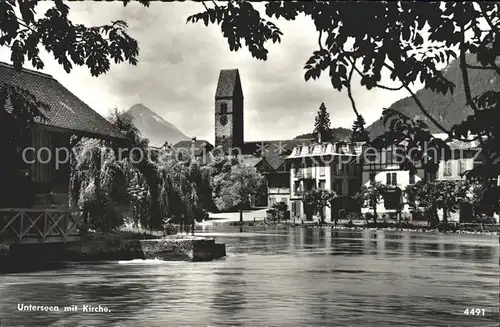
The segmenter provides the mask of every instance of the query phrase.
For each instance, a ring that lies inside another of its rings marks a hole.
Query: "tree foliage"
[[[74,149],[76,154],[73,163],[71,181],[71,197],[77,201],[78,205],[84,212],[84,216],[90,218],[88,222],[90,228],[98,230],[108,231],[120,226],[123,222],[123,218],[120,214],[118,207],[127,204],[129,200],[127,189],[126,167],[128,163],[124,161],[117,161],[112,150],[102,141],[93,139],[82,139]]]
[[[194,157],[179,158],[168,148],[161,149],[156,156],[150,150],[147,139],[142,138],[130,115],[115,109],[108,118],[129,140],[129,150],[133,147],[138,151],[125,151],[123,158],[117,157],[116,149],[108,142],[84,139],[77,143],[76,150],[77,157],[73,159],[74,166],[71,172],[71,197],[78,200],[78,205],[91,216],[93,222],[102,229],[103,224],[107,229],[119,226],[122,221],[122,212],[117,211],[120,207],[131,206],[135,223],[154,229],[161,229],[167,218],[172,218],[174,222],[187,226],[196,219],[200,220],[211,205],[211,168],[202,166]],[[118,182],[120,192],[106,191]],[[107,216],[117,222],[112,224],[103,218]]]
[[[426,182],[420,181],[412,185],[408,185],[405,190],[408,198],[413,202],[415,207],[424,209],[433,223],[437,223],[437,210],[443,210],[443,222],[447,223],[450,212],[457,212],[462,204],[470,204],[478,211],[481,201],[481,189],[479,184],[471,181],[438,180]]]
[[[326,207],[330,207],[333,200],[336,196],[336,193],[332,191],[321,189],[315,189],[317,188],[311,190],[304,193],[303,195],[302,202],[314,212],[319,212],[321,224],[325,222],[324,209]]]
[[[313,134],[316,139],[319,133],[322,142],[328,142],[332,140],[332,135],[330,131],[330,127],[331,123],[330,120],[330,116],[324,103],[322,102],[315,118],[314,128],[313,130]]]
[[[289,211],[288,210],[288,205],[287,203],[283,201],[280,201],[273,204],[272,207],[275,211],[277,215],[278,220],[278,222],[280,218],[284,219],[285,217],[285,212]]]
[[[261,185],[264,181],[263,176],[253,167],[248,166],[241,163],[237,163],[233,165],[231,161],[226,161],[223,166],[220,174],[214,176],[214,202],[219,210],[227,210],[237,208],[240,210],[240,220],[242,220],[242,208],[251,204],[251,198],[255,196],[259,190]]]
[[[360,190],[353,196],[353,200],[361,207],[368,207],[373,209],[373,216],[374,222],[376,222],[377,216],[377,206],[381,201],[385,191],[390,187],[380,182],[375,182],[367,186],[363,185]]]
[[[352,126],[352,131],[350,140],[352,141],[350,142],[367,142],[370,140],[368,131],[365,130],[365,121],[363,117],[364,116],[358,115]]]
[[[74,66],[86,66],[93,76],[98,76],[109,71],[112,61],[119,63],[126,61],[133,65],[137,65],[138,47],[138,42],[126,33],[127,25],[124,21],[118,20],[106,25],[88,27],[82,24],[75,24],[69,19],[70,7],[61,0],[54,1],[54,5],[46,11],[43,17],[37,18],[37,7],[41,1],[36,0],[30,1],[0,1],[1,33],[0,46],[10,47],[12,63],[17,70],[21,69],[27,59],[35,68],[42,69],[44,64],[40,56],[40,48],[42,47],[56,59],[69,74]],[[140,1],[143,5],[148,6],[150,1]],[[125,6],[129,1],[123,1]]]
[[[241,49],[243,42],[254,58],[265,60],[268,52],[266,46],[268,42],[280,42],[282,34],[278,26],[272,20],[294,20],[301,15],[313,21],[317,31],[318,47],[311,50],[312,54],[305,64],[305,80],[317,79],[326,71],[333,87],[339,91],[347,89],[355,114],[360,115],[350,90],[353,75],[359,75],[361,85],[367,89],[407,90],[424,116],[452,140],[479,140],[483,151],[483,167],[472,169],[471,178],[480,179],[484,188],[495,188],[489,181],[500,173],[500,125],[496,123],[499,119],[500,91],[487,89],[481,94],[471,94],[469,82],[469,71],[473,69],[491,70],[500,75],[498,56],[500,52],[500,3],[456,2],[340,2],[312,1],[306,2],[276,1],[265,3],[265,12],[260,12],[248,1],[231,1],[226,4],[218,4],[188,18],[188,22],[202,21],[207,25],[211,23],[219,24],[232,52]],[[455,91],[456,85],[445,78],[438,66],[449,64],[452,59],[458,59],[466,104],[474,112],[463,121],[448,129],[441,125],[438,117],[432,116],[412,90],[413,83],[422,82],[425,88],[437,93],[448,94]],[[391,110],[384,110],[382,114],[389,131],[376,141],[381,145],[403,143],[415,155],[427,160],[424,164],[435,165],[446,157],[430,158],[422,146],[424,142],[446,150],[446,145],[433,137],[423,121],[411,118]],[[480,65],[472,66],[467,62],[467,53],[477,57]],[[382,76],[387,73],[396,86],[381,84]],[[402,163],[404,170],[414,164],[413,160]],[[491,205],[499,201],[492,195]]]

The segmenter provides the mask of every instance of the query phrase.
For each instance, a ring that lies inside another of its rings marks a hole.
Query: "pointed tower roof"
[[[225,69],[220,71],[216,92],[215,97],[217,98],[228,97],[232,97],[238,95],[242,95],[242,91],[240,78],[238,69]]]

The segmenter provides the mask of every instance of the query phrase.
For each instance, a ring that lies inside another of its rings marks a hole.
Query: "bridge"
[[[63,243],[68,242],[79,241],[80,237],[78,227],[82,218],[82,212],[71,209],[53,208],[8,208],[6,209],[0,209],[0,244],[25,243],[53,243],[58,242]]]

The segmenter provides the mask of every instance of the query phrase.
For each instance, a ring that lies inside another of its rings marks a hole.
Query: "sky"
[[[244,95],[245,141],[288,139],[313,130],[315,114],[323,101],[331,116],[332,127],[350,127],[355,117],[345,88],[341,93],[332,87],[326,73],[317,81],[305,81],[303,66],[317,46],[317,33],[311,20],[302,18],[289,22],[279,20],[275,22],[284,34],[281,44],[268,46],[268,61],[260,61],[252,57],[246,48],[232,53],[217,24],[206,27],[202,22],[186,24],[186,17],[204,10],[202,3],[188,2],[152,2],[148,9],[134,2],[125,7],[119,2],[84,2],[68,3],[71,9],[70,17],[74,23],[90,25],[103,25],[119,19],[126,21],[129,26],[128,33],[138,41],[140,49],[137,67],[126,63],[113,65],[108,74],[93,78],[86,67],[77,67],[68,74],[49,54],[42,52],[45,67],[42,71],[51,75],[101,115],[106,116],[112,108],[127,109],[137,103],[142,103],[180,129],[184,134],[213,142],[214,136],[214,98],[218,74],[221,69],[239,69]],[[379,119],[383,109],[399,99],[408,95],[405,91],[367,90],[357,82],[353,89],[358,109],[368,123]],[[9,49],[0,47],[0,61],[11,63]],[[44,13],[49,4],[43,3],[37,7],[38,14]],[[381,84],[393,85],[387,77]],[[33,68],[27,63],[25,68]]]

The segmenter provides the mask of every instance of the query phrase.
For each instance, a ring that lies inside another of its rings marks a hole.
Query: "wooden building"
[[[52,206],[63,207],[68,206],[68,198],[70,167],[68,155],[76,143],[83,137],[111,140],[126,143],[126,138],[110,123],[51,76],[37,71],[24,69],[20,72],[15,71],[11,65],[0,63],[0,82],[29,91],[38,100],[49,106],[49,110],[43,112],[47,119],[46,121],[38,121],[30,131],[31,139],[24,149],[19,149],[19,156],[25,155],[19,165],[19,182],[10,189],[16,194],[13,198],[23,198],[27,206]],[[8,111],[13,111],[9,99],[4,108]]]

